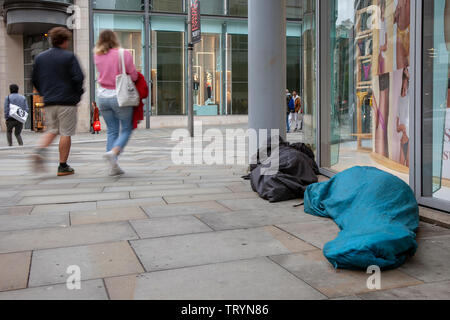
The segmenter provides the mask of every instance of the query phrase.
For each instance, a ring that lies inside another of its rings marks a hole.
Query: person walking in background
[[[291,132],[290,131],[290,116],[293,105],[293,100],[291,94],[287,88],[286,91],[286,108],[287,106],[286,113],[286,117],[287,133]]]
[[[301,110],[301,100],[296,91],[293,91],[294,109],[294,113],[291,113],[291,124],[290,126],[294,128],[294,132],[296,132],[301,129],[299,122],[299,114]]]
[[[10,106],[11,104],[15,105],[19,107],[24,111],[29,112],[29,109],[27,101],[25,97],[19,94],[19,87],[15,84],[10,84],[10,95],[5,98],[4,109],[4,113],[6,122],[7,132],[7,141],[9,146],[13,146],[12,134],[13,130],[18,143],[21,146],[23,146],[23,141],[21,135],[23,128],[23,123],[11,117],[10,116]]]
[[[42,170],[45,157],[45,151],[59,134],[60,135],[59,150],[60,162],[57,175],[60,176],[73,175],[75,172],[67,163],[71,147],[71,137],[75,135],[77,123],[77,106],[84,92],[83,86],[84,76],[79,63],[75,55],[68,50],[70,45],[71,33],[69,30],[63,27],[56,27],[49,31],[49,36],[51,40],[52,48],[38,55],[35,60],[32,78],[33,84],[40,95],[44,97],[45,111],[45,123],[47,127],[47,131],[40,141],[33,157],[35,170],[38,171]]]
[[[117,37],[113,31],[109,30],[105,30],[100,33],[99,38],[94,50],[94,59],[98,72],[98,82],[100,86],[98,90],[98,103],[100,111],[107,125],[107,140],[106,153],[103,158],[110,164],[110,175],[115,176],[125,174],[118,164],[118,158],[126,146],[131,136],[133,128],[133,117],[134,107],[119,107],[116,90],[116,77],[122,73],[122,63],[119,54],[119,49],[123,54],[126,72],[134,82],[138,80],[138,73],[135,67],[132,56],[128,51],[121,49]]]

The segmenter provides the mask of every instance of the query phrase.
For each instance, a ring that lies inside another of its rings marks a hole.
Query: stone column
[[[6,26],[3,17],[0,17],[0,111],[0,130],[5,131],[6,129],[3,106],[5,97],[9,94],[9,85],[13,83],[17,84],[20,88],[20,93],[23,94],[24,90],[24,68],[23,45],[23,39],[22,35],[8,35],[6,31]]]
[[[73,34],[74,52],[78,58],[85,76],[84,88],[85,92],[78,107],[78,121],[77,132],[89,132],[90,126],[90,105],[91,101],[90,92],[90,57],[91,53],[89,39],[89,29],[90,25],[89,16],[89,0],[74,0],[74,4],[80,8],[80,29],[73,30]]]
[[[256,130],[263,129],[279,129],[281,137],[286,137],[286,101],[285,97],[286,83],[286,0],[249,0],[248,11],[248,27],[249,33],[248,56],[249,106],[249,127]]]

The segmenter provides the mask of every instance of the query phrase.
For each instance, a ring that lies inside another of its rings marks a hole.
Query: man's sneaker
[[[58,171],[58,176],[66,176],[75,174],[75,170],[69,166],[63,167],[59,166]]]
[[[125,172],[117,165],[115,165],[115,167],[114,165],[110,171],[109,175],[112,176],[119,176],[124,174]]]
[[[113,167],[117,166],[117,157],[114,153],[110,151],[103,155],[103,159],[109,164],[111,168],[115,168]]]

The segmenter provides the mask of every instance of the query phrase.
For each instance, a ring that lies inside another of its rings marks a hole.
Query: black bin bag
[[[258,159],[257,165],[250,165],[251,173],[245,178],[250,179],[252,188],[256,192],[260,195],[260,197],[271,202],[277,202],[303,198],[306,188],[310,185],[318,182],[319,169],[315,161],[313,151],[306,145],[302,143],[290,144],[284,141],[280,138],[279,148],[273,150],[269,147],[267,152],[260,150],[257,155]],[[276,162],[276,153],[279,149],[279,167],[275,174],[269,175],[264,173],[270,165]],[[264,158],[264,154],[269,155]],[[270,140],[267,145],[270,146]]]

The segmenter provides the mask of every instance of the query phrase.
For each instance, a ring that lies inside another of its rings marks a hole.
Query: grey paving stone
[[[442,236],[444,237],[439,237],[427,239],[418,239],[418,249],[414,257],[408,260],[400,269],[404,272],[425,282],[445,281],[450,280],[450,236]]]
[[[32,206],[22,206],[20,207],[16,206],[14,207],[0,207],[0,215],[26,215],[30,214],[33,208]]]
[[[213,230],[193,216],[176,216],[178,217],[157,218],[142,220],[136,220],[130,222],[141,239],[163,237],[168,236],[189,234],[206,232],[210,232]]]
[[[23,191],[19,194],[24,197],[42,196],[55,195],[62,195],[83,194],[98,193],[102,192],[103,187],[93,188],[68,188],[52,189],[48,189],[44,187],[41,186],[41,188],[37,190],[31,190]]]
[[[58,184],[54,183],[56,184],[48,184],[44,186],[41,184],[26,185],[21,187],[20,189],[23,190],[32,190],[51,189],[59,189],[57,190],[66,189],[71,189],[77,187],[78,184],[76,183],[68,184],[70,183]]]
[[[95,224],[96,223],[112,222],[133,220],[144,219],[148,217],[141,208],[137,206],[133,206],[135,207],[113,208],[98,209],[94,211],[90,211],[74,212],[70,213],[70,219],[71,225]]]
[[[82,202],[86,202],[108,200],[129,199],[129,192],[122,192],[120,193],[102,193],[80,194],[73,195],[51,196],[25,197],[19,202],[19,205],[28,205],[51,204],[61,204]]]
[[[97,208],[99,209],[112,208],[121,208],[133,206],[157,206],[161,205],[166,204],[162,197],[157,197],[155,198],[147,198],[135,199],[117,200],[101,201],[97,202]]]
[[[134,276],[106,279],[105,281],[111,299],[160,300],[308,300],[326,299],[326,297],[264,257],[256,259],[223,263],[203,266],[156,272]]]
[[[33,211],[32,209],[31,215],[52,214],[65,214],[72,211],[76,212],[81,211],[91,211],[97,208],[97,202],[85,202],[83,203],[60,204],[48,205],[40,205],[34,206]]]
[[[340,230],[338,226],[331,220],[327,219],[323,219],[323,221],[308,222],[304,223],[282,224],[276,226],[281,229],[311,244],[320,249],[323,249],[324,245],[328,242],[333,240],[337,237]]]
[[[143,206],[144,210],[150,218],[165,217],[174,216],[189,215],[209,213],[217,213],[230,211],[228,209],[213,201],[208,201],[206,202],[183,203],[177,204],[173,204],[161,206],[153,206],[149,207]]]
[[[132,246],[135,250],[147,271],[154,271],[221,262],[244,259],[287,253],[298,252],[315,249],[313,247],[272,227],[267,227],[255,229],[226,231],[180,236],[141,240],[131,242]]]
[[[199,187],[195,184],[185,184],[179,183],[181,184],[170,184],[166,185],[162,184],[154,185],[132,186],[110,187],[105,188],[103,192],[115,192],[130,191],[128,192],[134,191],[132,192],[139,191],[152,191],[169,190],[190,189]]]
[[[253,210],[237,211],[212,214],[204,214],[196,215],[199,219],[203,221],[215,230],[222,230],[235,229],[250,228],[274,225],[280,223],[285,224],[289,224],[301,222],[314,221],[314,217],[305,214],[300,211],[295,212],[291,211],[286,211],[281,209],[276,211],[264,210]]]
[[[33,230],[0,232],[0,253],[18,252],[22,251],[75,246],[99,243],[112,242],[139,239],[127,222],[120,222],[118,223],[107,223],[99,225],[88,225],[65,228],[39,229]]]
[[[41,216],[19,215],[4,215],[0,216],[0,232],[3,231],[26,230],[27,229],[50,228],[55,227],[67,227],[70,225],[69,218],[69,214],[63,215],[49,215]]]
[[[185,203],[192,202],[217,201],[222,200],[229,200],[248,199],[257,198],[258,196],[255,192],[235,193],[226,193],[210,194],[206,194],[186,196],[164,196],[164,200],[169,204]]]
[[[417,234],[417,238],[420,239],[433,237],[440,236],[450,235],[450,229],[445,228],[427,223],[421,222],[420,221],[419,229]]]
[[[0,254],[0,292],[4,291],[22,289],[27,287],[28,276],[31,258],[31,251],[26,252],[15,253],[5,254]]]
[[[301,202],[300,200],[296,201],[292,201],[276,203],[270,203],[267,201],[258,197],[257,193],[249,191],[249,193],[253,193],[256,197],[252,199],[230,199],[218,200],[219,203],[230,209],[234,211],[251,210],[263,209],[264,210],[278,210],[281,208],[290,209],[294,212],[304,212],[303,208],[294,208],[293,205]]]
[[[110,243],[75,247],[42,250],[38,250],[33,253],[29,282],[29,287],[34,287],[62,283],[66,283],[68,277],[67,268],[74,265],[79,266],[81,273],[81,278],[83,281],[106,277],[110,277],[140,273],[144,271],[132,249],[127,242]]]
[[[450,280],[445,282],[441,282],[425,284],[403,288],[399,288],[391,290],[381,291],[374,292],[361,295],[359,296],[364,300],[450,300]]]
[[[207,188],[187,187],[189,188],[177,189],[168,189],[149,191],[136,191],[130,192],[131,198],[139,198],[156,197],[163,196],[161,197],[172,196],[182,196],[199,195],[216,194],[220,194],[231,193],[231,190],[224,188]]]
[[[371,291],[367,286],[367,281],[370,275],[363,271],[335,270],[331,264],[326,259],[320,250],[316,250],[301,253],[271,257],[271,259],[322,293],[331,298],[343,297]],[[381,286],[383,290],[393,288],[409,286],[421,284],[422,282],[397,270],[387,271],[381,273]]]
[[[0,300],[108,300],[108,296],[102,280],[93,280],[89,281],[82,281],[81,286],[81,290],[68,290],[66,284],[52,286],[32,288],[14,291],[0,292]]]

